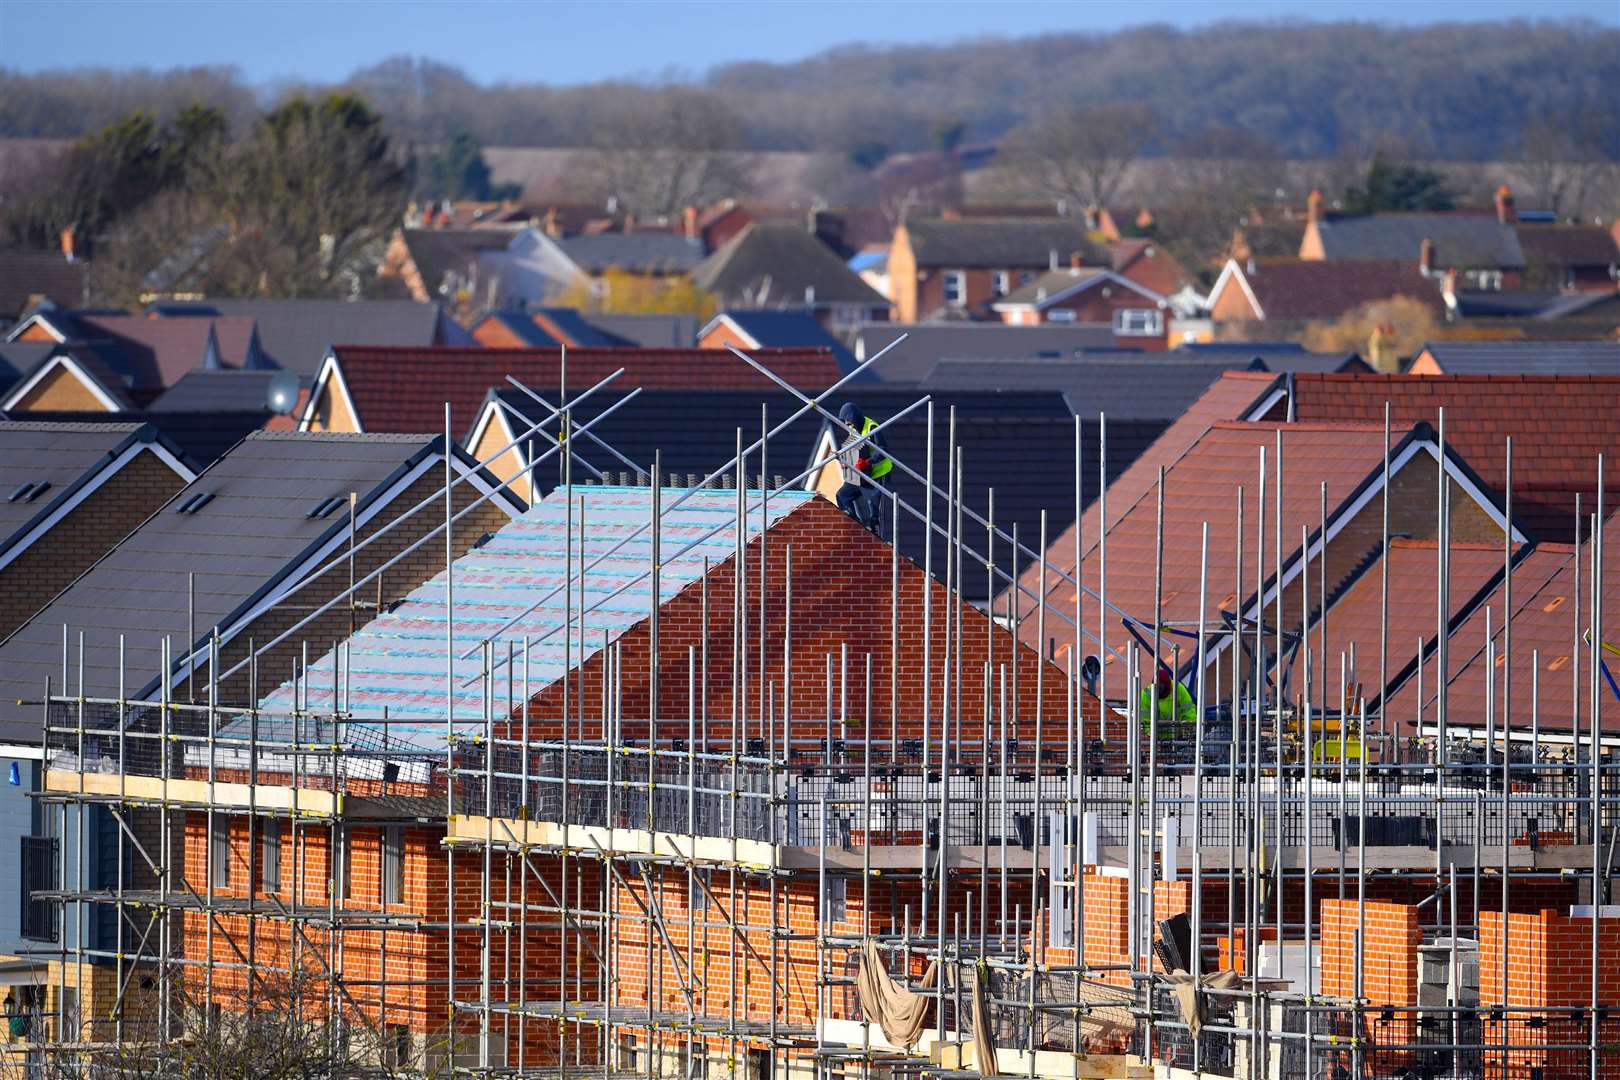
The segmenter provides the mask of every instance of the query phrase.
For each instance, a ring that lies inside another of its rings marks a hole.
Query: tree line
[[[1231,131],[1285,159],[1365,156],[1392,139],[1411,156],[1452,160],[1494,160],[1517,156],[1536,122],[1580,116],[1583,140],[1620,159],[1620,32],[1586,20],[1396,26],[1241,21],[1191,29],[1149,25],[1108,34],[1068,33],[937,46],[843,47],[797,63],[735,63],[678,86],[614,81],[568,87],[518,82],[480,85],[454,66],[402,56],[356,72],[337,86],[292,87],[282,93],[309,98],[337,88],[360,94],[388,119],[390,133],[410,145],[443,145],[463,131],[485,145],[593,147],[627,116],[657,116],[677,93],[701,96],[714,138],[737,150],[810,150],[862,156],[931,149],[944,128],[969,144],[997,141],[1010,132],[1075,104],[1140,106],[1157,118],[1146,154],[1176,155],[1211,131]],[[97,130],[136,107],[164,117],[193,100],[213,102],[235,126],[257,113],[264,94],[229,68],[195,68],[165,72],[61,71],[32,76],[0,70],[0,136],[73,137]]]

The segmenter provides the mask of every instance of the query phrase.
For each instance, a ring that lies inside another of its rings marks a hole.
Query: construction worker
[[[878,535],[883,536],[883,509],[881,495],[886,486],[884,480],[893,469],[893,463],[886,453],[882,437],[872,433],[879,425],[875,420],[864,415],[854,402],[845,402],[839,413],[840,422],[848,429],[845,440],[838,452],[844,482],[836,494],[837,505],[859,523]]]
[[[1140,697],[1140,717],[1143,733],[1148,733],[1154,721],[1153,706],[1154,698],[1158,701],[1157,730],[1161,738],[1185,737],[1195,731],[1198,720],[1196,704],[1188,689],[1176,679],[1166,665],[1159,664],[1153,685],[1143,688]]]

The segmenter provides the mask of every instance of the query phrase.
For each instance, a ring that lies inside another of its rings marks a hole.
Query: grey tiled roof
[[[707,258],[693,271],[694,284],[718,297],[722,306],[774,307],[779,305],[848,304],[887,309],[889,302],[855,273],[830,249],[807,230],[792,226],[755,223],[749,225]]]
[[[1330,259],[1401,259],[1417,261],[1423,239],[1433,240],[1435,267],[1522,269],[1526,263],[1515,227],[1489,216],[1439,213],[1382,213],[1357,216],[1330,217],[1317,224],[1325,255]]]
[[[1005,219],[958,221],[931,219],[908,221],[904,224],[919,266],[946,267],[1025,268],[1051,265],[1054,258],[1059,265],[1067,265],[1077,252],[1085,264],[1107,266],[1108,256],[1094,247],[1078,222],[1054,218],[1048,219]]]
[[[426,346],[436,344],[441,309],[436,304],[402,300],[341,300],[222,299],[183,303],[167,303],[160,306],[166,317],[215,314],[248,316],[256,321],[260,350],[280,369],[295,371],[308,381],[316,374],[329,346],[343,344],[391,346]]]
[[[125,422],[111,424],[44,422],[33,420],[0,421],[0,551],[4,551],[16,533],[44,514],[86,473],[103,465],[141,428],[141,424]],[[48,484],[31,498],[26,495],[15,497],[24,484]]]
[[[574,262],[587,272],[598,273],[614,268],[634,272],[689,273],[702,261],[704,254],[701,244],[694,239],[671,233],[649,233],[605,233],[561,238],[555,242]]]
[[[1457,342],[1439,341],[1428,343],[1425,347],[1446,374],[1508,375],[1513,374],[1563,375],[1620,375],[1620,343],[1595,341],[1549,341]]]
[[[902,334],[907,336],[866,373],[886,382],[914,383],[926,377],[941,359],[1071,358],[1079,351],[1113,348],[1114,338],[1111,325],[1045,325],[1029,327],[988,322],[980,323],[870,323],[860,329],[851,345],[857,361],[872,357]]]
[[[207,628],[224,621],[281,578],[328,536],[346,527],[344,517],[312,518],[307,513],[320,500],[352,491],[360,492],[362,509],[395,476],[434,451],[439,441],[416,436],[255,433],[207,470],[0,646],[0,736],[38,731],[39,708],[16,706],[18,698],[40,698],[48,677],[60,678],[63,627],[85,635],[84,676],[87,696],[116,695],[118,636],[126,635],[128,690],[132,695],[160,676],[160,641],[169,634],[179,655],[188,648],[188,627]],[[193,514],[175,512],[192,494],[211,492],[215,497]],[[188,575],[195,575],[196,614],[187,618]]]

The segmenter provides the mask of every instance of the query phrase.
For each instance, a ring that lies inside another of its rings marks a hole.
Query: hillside
[[[1152,153],[1264,153],[1296,159],[1362,155],[1377,142],[1392,142],[1414,156],[1460,161],[1512,158],[1527,124],[1539,119],[1577,130],[1610,157],[1620,157],[1620,32],[1591,22],[1544,21],[1396,27],[1357,23],[1228,23],[1190,31],[1153,25],[1110,34],[1074,33],[880,49],[850,46],[792,64],[740,63],[714,69],[687,84],[727,110],[729,123],[703,125],[703,134],[743,149],[846,152],[864,143],[895,151],[929,147],[939,124],[960,121],[970,142],[988,142],[1051,107],[1068,103],[1142,102],[1155,112],[1164,135]],[[489,146],[590,146],[607,125],[673,89],[615,82],[561,88],[535,84],[480,85],[455,68],[401,57],[353,74],[345,83],[362,90],[401,136],[433,144],[464,128]],[[245,120],[263,94],[228,69],[52,72],[31,77],[0,68],[0,137],[66,137],[92,130],[135,106],[163,113],[194,97],[219,103],[234,117]]]

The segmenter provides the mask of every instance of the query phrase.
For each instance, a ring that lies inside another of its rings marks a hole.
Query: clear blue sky
[[[689,74],[732,60],[794,60],[840,45],[941,42],[990,34],[1019,36],[1055,30],[1109,30],[1153,21],[1188,26],[1235,18],[1365,19],[1401,24],[1492,19],[1583,16],[1620,26],[1620,0],[1160,0],[1043,2],[1039,0],[920,0],[677,2],[530,3],[483,0],[0,0],[0,65],[28,71],[81,66],[161,68],[234,63],[252,81],[267,83],[284,78],[333,80],[389,56],[410,53],[456,65],[481,82],[530,81],[564,84],[614,77],[654,77],[672,71]]]

